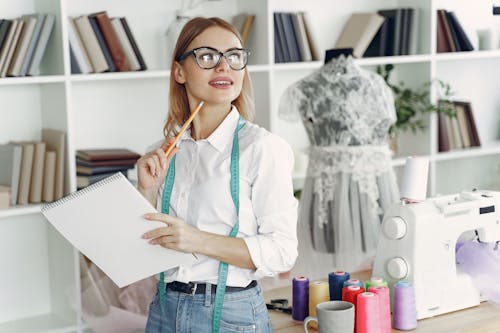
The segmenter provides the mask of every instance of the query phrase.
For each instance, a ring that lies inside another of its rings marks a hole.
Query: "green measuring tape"
[[[245,124],[245,120],[240,116],[233,138],[230,167],[230,186],[231,196],[236,209],[236,213],[237,219],[229,235],[231,237],[236,237],[239,230],[239,146],[238,133]],[[215,296],[214,309],[212,321],[212,333],[218,333],[227,280],[228,268],[228,264],[224,262],[220,262],[216,294]],[[171,196],[175,178],[175,154],[171,161],[165,182],[162,201],[162,213],[169,214],[169,209]],[[164,281],[165,277],[162,271],[160,275],[159,294],[159,298],[162,314],[164,314],[164,297],[165,290]]]

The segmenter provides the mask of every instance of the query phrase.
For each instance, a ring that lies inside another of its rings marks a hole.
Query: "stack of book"
[[[76,154],[77,188],[81,189],[110,176],[117,172],[121,172],[128,178],[128,170],[134,168],[137,160],[140,156],[140,155],[127,149],[120,149],[110,148],[108,149],[93,149],[77,150]]]
[[[74,18],[69,18],[68,31],[68,35],[70,47],[71,67],[72,74],[81,74],[124,71],[133,71],[146,70],[147,68],[136,41],[125,17],[117,18],[110,18],[106,11],[102,11],[88,15],[84,15]]]
[[[437,11],[437,52],[451,52],[472,51],[474,49],[468,37],[454,12],[452,12],[441,9]]]
[[[0,145],[0,202],[0,206],[3,208],[16,205],[24,205],[28,203],[32,203],[49,202],[60,199],[64,194],[65,154],[65,132],[53,129],[42,129],[42,141],[17,141]],[[7,207],[5,200],[8,196],[8,205]]]
[[[38,74],[41,61],[43,57],[50,36],[53,29],[55,17],[51,14],[34,14],[30,15],[24,15],[19,18],[11,19],[0,19],[0,77],[11,76],[9,77],[32,76]]]
[[[456,149],[460,149],[472,147],[478,147],[481,145],[470,102],[454,101],[455,117],[450,117],[445,114],[441,113],[438,114],[438,148],[439,152],[443,152]]]
[[[311,32],[311,26],[308,14],[303,12],[294,13],[274,12],[274,36],[275,58],[275,63],[292,62],[297,62],[319,60],[316,46],[317,44]]]

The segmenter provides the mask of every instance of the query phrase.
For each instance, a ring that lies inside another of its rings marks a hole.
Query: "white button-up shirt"
[[[246,286],[253,280],[291,269],[297,257],[297,201],[294,197],[292,182],[293,154],[289,145],[281,138],[254,124],[249,122],[239,131],[239,154],[240,204],[239,229],[237,236],[245,241],[256,270],[251,270],[229,265],[227,286]],[[176,171],[170,206],[170,215],[176,216],[201,230],[217,234],[228,235],[236,221],[236,212],[230,191],[230,164],[233,135],[240,116],[235,106],[214,132],[206,139],[194,141],[188,129],[178,142],[180,150],[176,156]],[[165,281],[198,282],[217,283],[219,261],[210,257],[198,254],[198,260],[190,267],[182,266],[165,272]],[[157,209],[161,211],[163,184],[159,190]],[[159,146],[163,140],[153,146],[150,150]]]

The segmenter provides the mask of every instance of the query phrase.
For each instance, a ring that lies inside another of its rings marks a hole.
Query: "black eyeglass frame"
[[[233,68],[228,60],[228,64],[232,70],[242,70],[247,67],[248,60],[248,56],[252,53],[248,50],[243,48],[231,48],[224,52],[222,52],[212,47],[202,46],[203,47],[198,47],[186,52],[180,56],[175,60],[179,62],[187,58],[191,55],[193,55],[197,64],[200,68],[209,70],[217,67],[220,63],[222,57],[225,57],[227,62],[226,55],[231,52],[237,50],[246,52],[246,60],[244,66],[241,68]],[[207,68],[201,66],[198,61],[196,52],[202,49],[208,49],[216,52],[220,56],[217,62],[213,67]]]

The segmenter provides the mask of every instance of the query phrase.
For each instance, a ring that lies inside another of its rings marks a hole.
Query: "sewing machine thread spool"
[[[417,327],[417,317],[415,297],[415,291],[414,287],[410,282],[406,281],[400,281],[394,285],[394,328],[401,330],[411,330]]]
[[[329,273],[328,278],[329,276],[329,282],[330,300],[342,300],[342,289],[345,281],[346,281],[350,278],[350,274],[348,272],[342,271],[334,271],[336,272]]]
[[[390,295],[389,288],[386,286],[371,286],[368,291],[377,294],[379,297],[379,311],[380,329],[380,333],[392,333],[391,320]]]
[[[292,319],[296,321],[301,322],[309,315],[309,307],[308,309],[309,301],[309,278],[302,276],[298,276],[293,278],[292,283],[292,296],[293,300],[292,315]]]
[[[355,307],[356,312],[355,327],[356,327],[355,332],[358,333],[380,333],[379,303],[379,297],[377,294],[370,292],[364,292],[357,295],[357,304]]]
[[[309,284],[309,316],[316,316],[316,305],[320,303],[329,301],[329,286],[327,282],[321,281],[315,281]],[[312,327],[317,328],[314,322],[309,325]]]
[[[419,202],[425,200],[427,195],[427,183],[429,159],[427,157],[417,156],[407,157],[402,180],[400,194],[402,199],[409,203]]]
[[[370,280],[365,281],[365,289],[368,290],[369,290],[370,287],[375,286],[388,286],[387,281],[385,281],[380,277],[376,277],[374,276],[369,279]]]
[[[363,287],[352,285],[353,286],[348,286],[343,288],[342,293],[342,300],[345,301],[349,302],[355,305],[356,306],[357,299],[357,295],[362,293],[366,291]]]
[[[357,279],[349,279],[345,281],[343,285],[344,288],[352,285],[357,286],[364,287],[364,283],[361,281]]]

